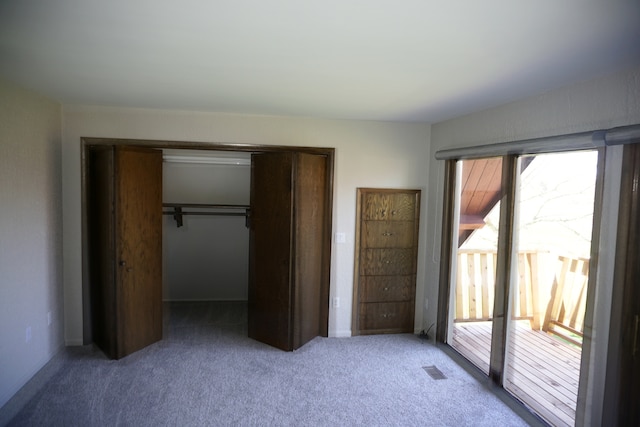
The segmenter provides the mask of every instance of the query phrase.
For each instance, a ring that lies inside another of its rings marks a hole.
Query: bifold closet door
[[[162,152],[157,150],[120,146],[90,147],[87,202],[88,207],[89,259],[92,324],[93,340],[109,357],[119,359],[162,339]]]
[[[321,333],[321,304],[329,304],[321,298],[325,214],[326,164],[326,156],[301,153],[278,152],[254,154],[252,158],[251,192],[250,264],[248,298],[248,334],[252,338],[286,351],[297,349]]]

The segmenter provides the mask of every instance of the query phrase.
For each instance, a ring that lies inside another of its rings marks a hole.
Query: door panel
[[[251,191],[250,266],[248,296],[248,331],[249,337],[281,349],[290,350],[291,304],[291,239],[292,185],[291,181],[292,165],[292,153],[264,153],[252,155]]]
[[[322,295],[322,289],[325,233],[327,169],[326,157],[321,155],[282,152],[254,154],[252,158],[249,296],[249,337],[284,350],[294,350],[322,333],[322,307],[329,303]]]
[[[295,270],[293,334],[293,349],[298,348],[320,334],[321,305],[329,302],[321,300],[324,229],[326,173],[326,160],[325,156],[297,153],[295,167],[295,196],[294,217],[295,231],[294,250]]]
[[[491,353],[491,345],[494,314],[494,295],[498,284],[496,267],[497,263],[498,234],[501,226],[499,219],[502,189],[502,173],[503,163],[501,158],[488,158],[484,159],[468,159],[457,161],[457,173],[460,177],[457,181],[454,191],[455,196],[455,230],[452,237],[455,271],[450,277],[451,283],[451,295],[449,299],[449,310],[452,316],[447,340],[453,348],[473,363],[486,374],[490,373]],[[471,331],[470,326],[480,328],[488,336],[478,340],[475,330]]]
[[[598,159],[598,151],[550,153],[521,157],[521,163],[529,164],[516,181],[517,188],[515,206],[517,215],[513,225],[515,263],[518,275],[512,275],[510,296],[511,305],[503,380],[503,387],[553,425],[574,425],[576,412],[588,280],[589,260],[592,244],[592,228],[594,213]]]
[[[116,147],[116,274],[116,285],[119,306],[118,313],[118,332],[121,339],[121,345],[118,352],[120,358],[162,339],[162,155],[160,151],[127,147]]]
[[[87,194],[88,231],[89,274],[90,290],[89,295],[91,319],[91,331],[93,342],[107,354],[111,357],[115,357],[117,345],[116,314],[115,310],[116,304],[114,254],[115,237],[113,204],[114,198],[114,148],[110,146],[97,146],[87,150],[88,155]]]
[[[88,260],[93,341],[111,358],[122,358],[162,338],[162,152],[155,150],[121,146],[95,146],[88,148],[87,218],[89,251]]]

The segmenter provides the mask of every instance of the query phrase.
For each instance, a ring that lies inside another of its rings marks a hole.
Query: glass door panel
[[[595,150],[582,152],[557,153],[523,157],[519,160],[521,170],[516,199],[513,262],[511,288],[511,298],[504,382],[504,388],[521,400],[552,425],[574,425],[580,368],[583,323],[585,311],[598,154]]]
[[[448,342],[455,349],[484,372],[489,373],[497,251],[499,215],[499,204],[502,194],[502,157],[458,161],[457,169],[455,221],[453,241],[454,245],[451,294],[449,313],[451,317]]]

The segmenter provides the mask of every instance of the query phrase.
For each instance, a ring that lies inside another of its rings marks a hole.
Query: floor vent
[[[430,377],[436,380],[438,380],[447,379],[447,378],[443,373],[443,372],[439,370],[436,366],[424,366],[423,368]]]

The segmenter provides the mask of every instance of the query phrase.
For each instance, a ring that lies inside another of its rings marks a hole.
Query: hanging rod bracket
[[[174,210],[173,217],[176,222],[176,224],[178,228],[183,226],[183,216],[182,207],[176,206],[175,205]]]

